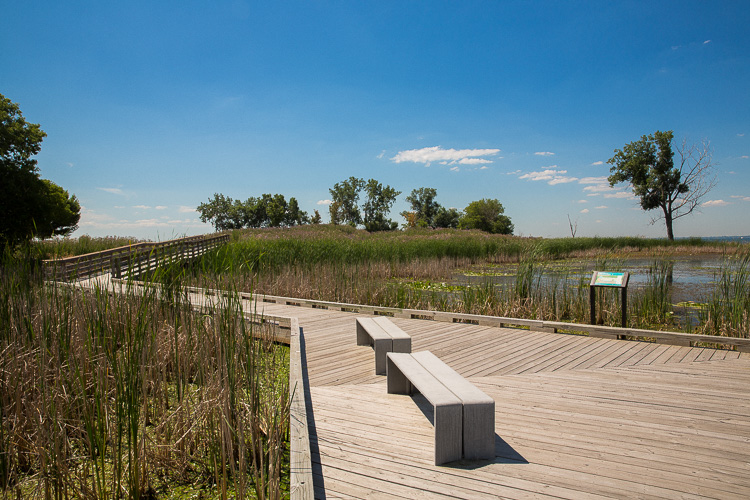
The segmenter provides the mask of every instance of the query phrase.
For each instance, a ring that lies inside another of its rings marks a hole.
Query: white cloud
[[[151,209],[151,207],[146,205],[136,205],[131,208],[133,208],[141,210],[144,210]]]
[[[603,195],[605,198],[624,199],[635,199],[635,197],[632,193],[625,191],[616,191],[618,192],[611,193],[607,193]]]
[[[574,182],[578,180],[578,178],[566,176],[568,170],[557,170],[555,164],[549,168],[542,171],[531,172],[520,176],[519,179],[527,179],[533,181],[546,181],[550,185]]]
[[[382,159],[385,156],[386,150],[382,150],[380,154],[378,155],[377,156],[378,159]]]
[[[589,209],[584,209],[579,212],[583,214],[589,213]]]
[[[744,159],[749,159],[750,157],[750,156],[746,155],[744,155],[739,158]]]
[[[460,170],[458,166],[453,166],[455,167],[451,167],[450,170],[451,171],[455,172],[459,172]]]
[[[750,196],[732,195],[730,197],[735,199],[739,199],[743,201],[750,201]]]
[[[730,203],[720,199],[718,200],[712,200],[704,202],[701,206],[706,207],[725,206],[730,204]]]
[[[158,205],[158,206],[153,207],[157,210],[164,210],[168,208],[167,206]]]
[[[552,156],[555,154],[552,152],[535,152],[534,155],[548,157],[548,156]]]
[[[604,162],[602,161],[596,161],[591,164],[591,166],[599,166],[604,164]]]
[[[581,184],[604,184],[609,185],[607,178],[608,177],[604,177],[600,176],[601,177],[585,177],[580,179],[579,182]]]
[[[605,205],[601,205],[594,208],[598,209],[605,209],[609,208]]]
[[[121,189],[119,188],[111,188],[97,187],[96,189],[112,194],[124,196],[127,194]]]
[[[468,165],[485,164],[489,164],[493,162],[490,160],[479,158],[464,158],[458,161],[459,164]]]
[[[332,202],[332,200],[326,199],[324,200],[319,200],[317,203],[317,205],[330,205]]]
[[[585,200],[581,199],[580,201],[579,199],[577,203],[581,204],[588,203],[588,200]]]
[[[482,166],[481,168],[480,166],[480,170],[487,170],[490,168],[486,166]]]
[[[187,213],[196,212],[195,208],[186,206],[180,206],[178,210],[179,213]]]
[[[705,40],[703,43],[704,45],[708,44],[712,42],[712,40],[708,39],[709,40]]]
[[[495,156],[501,149],[464,149],[460,150],[452,149],[444,149],[440,146],[418,149],[402,151],[396,154],[391,160],[396,163],[408,162],[421,163],[428,167],[433,162],[446,162],[450,164],[460,163],[465,160],[480,159],[482,157]],[[491,163],[491,160],[485,160],[484,163]]]
[[[745,135],[745,133],[738,133],[737,136],[740,137],[744,137]]]

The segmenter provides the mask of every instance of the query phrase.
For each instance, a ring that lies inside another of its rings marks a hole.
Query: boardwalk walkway
[[[490,461],[456,462],[441,466],[433,466],[433,436],[429,407],[422,398],[386,394],[385,377],[375,375],[373,349],[355,344],[354,313],[248,301],[244,308],[271,316],[297,317],[303,331],[303,350],[310,389],[308,412],[316,498],[638,498],[750,498],[750,354],[733,351],[673,346],[463,324],[396,318],[391,320],[413,337],[413,351],[430,350],[496,400],[496,458]],[[191,295],[196,302],[203,300],[198,294]]]
[[[523,498],[540,497],[579,498],[609,497],[688,498],[750,498],[750,353],[664,345],[396,318],[392,321],[413,337],[413,351],[429,349],[496,400],[496,460],[433,466],[433,437],[427,405],[419,398],[386,394],[384,377],[374,375],[374,355],[370,347],[356,346],[353,313],[259,303],[258,310],[276,316],[296,316],[303,327],[312,406],[308,413],[313,444],[316,498]]]

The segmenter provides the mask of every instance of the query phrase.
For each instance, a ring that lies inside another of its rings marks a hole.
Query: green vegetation
[[[179,265],[158,271],[144,288],[129,287],[120,295],[98,289],[91,291],[43,284],[36,268],[7,254],[0,267],[0,484],[4,498],[278,498],[288,489],[289,349],[271,342],[273,331],[246,320],[236,294],[227,294],[198,314],[184,298]]]
[[[255,290],[267,294],[372,305],[446,311],[583,323],[589,323],[589,273],[583,273],[577,262],[594,260],[598,270],[623,271],[621,256],[636,255],[652,259],[647,281],[642,289],[630,289],[628,326],[639,328],[677,330],[737,336],[747,336],[747,321],[740,315],[734,323],[721,319],[728,300],[723,296],[712,301],[717,309],[711,312],[711,321],[705,316],[676,314],[671,298],[671,278],[670,255],[700,252],[721,252],[727,255],[740,255],[748,249],[732,244],[715,244],[696,239],[677,241],[628,237],[616,238],[569,238],[547,239],[520,238],[477,231],[412,229],[401,232],[369,233],[349,227],[324,225],[277,230],[250,230],[234,233],[232,242],[204,258],[189,270],[187,279],[209,280],[216,288],[253,286]],[[748,271],[736,265],[727,270],[725,295],[732,297],[738,311],[747,314],[748,306],[742,301],[741,279]],[[621,315],[618,294],[601,291],[598,306],[603,324],[619,327]],[[493,281],[493,275],[508,273],[508,266],[513,277],[511,284],[503,285]],[[481,279],[455,282],[455,274]],[[502,273],[496,266],[503,263]]]
[[[283,194],[263,194],[260,198],[251,197],[244,202],[216,193],[213,198],[197,207],[201,221],[211,223],[217,231],[221,231],[233,229],[271,227],[285,227],[309,223],[309,218],[306,212],[300,210],[296,198],[292,197],[287,202]]]
[[[41,142],[46,135],[37,124],[26,122],[18,106],[0,93],[0,253],[6,247],[14,247],[20,243],[29,241],[33,238],[48,238],[52,236],[67,235],[77,228],[81,208],[76,198],[55,183],[39,177],[39,170],[35,156],[41,150]]]

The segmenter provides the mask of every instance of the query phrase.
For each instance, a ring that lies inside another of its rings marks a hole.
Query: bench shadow
[[[469,470],[477,469],[492,464],[527,464],[529,463],[523,456],[501,437],[495,433],[495,458],[491,460],[461,460],[441,465],[445,467]],[[415,392],[411,397],[416,405],[434,427],[434,409],[432,405],[422,394]]]
[[[300,327],[300,352],[302,368],[302,374],[309,435],[311,456],[311,462],[313,478],[314,496],[317,499],[325,499],[325,483],[321,463],[317,432],[312,402],[309,380],[307,369],[306,348],[305,339],[302,327]]]

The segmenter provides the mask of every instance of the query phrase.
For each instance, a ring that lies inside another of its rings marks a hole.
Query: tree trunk
[[[666,208],[668,207],[663,207],[664,214],[667,232],[668,239],[672,241],[674,240],[673,227],[673,222],[672,215],[671,211]]]

